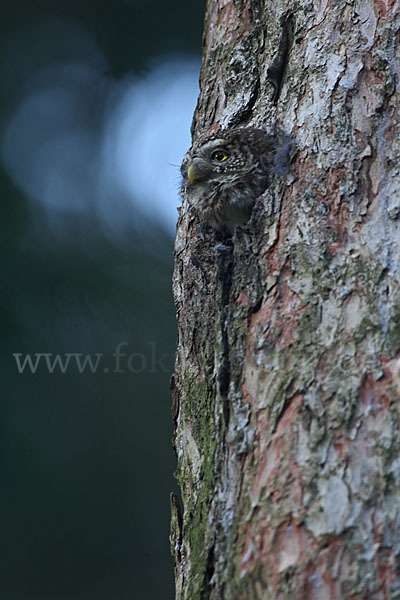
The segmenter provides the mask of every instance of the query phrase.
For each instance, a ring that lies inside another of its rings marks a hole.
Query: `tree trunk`
[[[290,174],[276,179],[257,202],[248,226],[234,235],[232,254],[219,253],[212,235],[201,235],[198,220],[183,200],[176,241],[174,287],[179,327],[176,372],[174,377],[175,441],[183,510],[174,498],[171,541],[176,562],[176,600],[400,599],[400,285],[400,214],[399,57],[400,12],[397,0],[296,1],[208,0],[200,96],[193,123],[193,137],[222,128],[254,126],[270,130],[276,123],[294,139],[295,153]]]

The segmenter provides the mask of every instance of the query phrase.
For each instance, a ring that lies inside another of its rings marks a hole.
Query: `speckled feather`
[[[266,190],[274,173],[282,170],[277,163],[278,149],[282,142],[282,136],[269,134],[261,129],[251,128],[240,128],[221,132],[199,141],[193,145],[184,158],[181,169],[183,178],[182,193],[197,212],[201,220],[207,221],[215,230],[224,230],[232,234],[237,225],[244,225],[249,219],[255,200]],[[210,158],[218,151],[228,153],[228,158],[221,163]],[[190,166],[192,178],[187,174]]]

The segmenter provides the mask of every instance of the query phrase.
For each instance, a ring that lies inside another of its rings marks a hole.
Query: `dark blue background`
[[[94,211],[58,213],[56,228],[45,209],[36,207],[23,191],[9,169],[1,167],[1,247],[0,260],[2,339],[1,357],[2,399],[1,403],[0,522],[0,597],[5,600],[145,600],[173,598],[173,569],[169,551],[169,492],[174,489],[173,471],[176,463],[169,443],[172,432],[169,385],[175,346],[175,319],[171,293],[173,235],[170,229],[138,213],[136,219],[127,218],[123,230],[111,235]],[[204,1],[80,1],[22,2],[18,0],[3,7],[0,25],[2,44],[1,134],[5,132],[32,72],[55,60],[48,42],[41,48],[40,27],[49,32],[55,24],[58,38],[73,25],[96,41],[105,58],[105,76],[118,82],[128,73],[144,74],[151,60],[167,55],[200,56]],[[43,362],[35,373],[19,373],[12,353],[103,354],[97,373],[80,372],[72,365],[63,374],[56,368],[52,374]],[[100,129],[105,105],[94,96],[89,115],[84,116],[94,134]],[[5,50],[18,31],[32,46],[22,56]],[[115,351],[122,341],[124,354],[135,354],[129,371],[127,357],[121,357],[122,372],[114,372]],[[63,59],[75,53],[66,34]],[[59,52],[58,39],[53,52]]]

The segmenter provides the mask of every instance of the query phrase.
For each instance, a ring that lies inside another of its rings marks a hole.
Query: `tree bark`
[[[192,129],[194,139],[220,128],[254,126],[270,130],[276,123],[293,138],[296,152],[290,174],[275,179],[257,203],[247,228],[234,234],[232,254],[220,253],[211,235],[201,236],[198,220],[183,200],[176,238],[174,288],[178,319],[178,346],[174,384],[175,444],[182,504],[174,498],[171,540],[176,563],[176,600],[400,599],[400,437],[399,433],[400,365],[400,213],[399,58],[400,12],[397,0],[308,0],[265,2],[258,0],[208,0],[199,98]]]

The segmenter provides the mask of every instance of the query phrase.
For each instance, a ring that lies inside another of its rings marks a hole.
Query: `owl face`
[[[187,179],[188,183],[192,186],[211,181],[218,182],[222,182],[233,181],[247,171],[252,165],[246,165],[248,157],[241,152],[227,140],[218,136],[217,138],[207,141],[197,148],[193,148],[182,165],[182,176]]]
[[[256,198],[261,195],[268,185],[275,149],[274,138],[262,130],[240,128],[217,134],[196,143],[185,156],[181,170],[183,178],[182,193],[197,212],[202,220],[208,221],[216,230],[225,230],[232,233],[237,225],[244,225],[248,220]]]

